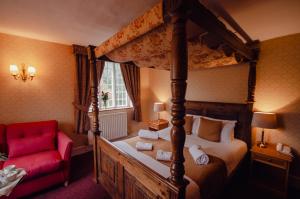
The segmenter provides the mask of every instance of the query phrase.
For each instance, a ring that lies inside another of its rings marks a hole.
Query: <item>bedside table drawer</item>
[[[260,162],[261,162],[277,167],[285,169],[287,168],[287,162],[283,160],[281,160],[267,156],[266,156],[259,154],[254,153],[251,155],[253,155],[252,159]]]
[[[149,123],[149,128],[158,129],[159,129],[159,125],[154,123]]]
[[[148,124],[148,126],[150,130],[154,130],[157,131],[168,127],[169,123],[167,120],[163,120],[161,119],[158,121],[150,121]]]

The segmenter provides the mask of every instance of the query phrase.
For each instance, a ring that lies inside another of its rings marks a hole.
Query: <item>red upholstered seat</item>
[[[6,152],[6,138],[5,134],[6,126],[2,124],[0,124],[0,149],[2,153]]]
[[[19,123],[8,125],[6,131],[6,136],[8,147],[8,154],[9,158],[10,158],[41,152],[41,151],[54,150],[55,148],[55,139],[57,136],[57,122],[53,120],[54,121],[49,121],[29,123]]]
[[[17,168],[23,168],[26,170],[27,174],[25,178],[26,180],[46,174],[56,171],[62,167],[62,161],[61,156],[58,151],[44,151],[46,152],[41,152],[24,156],[17,157],[15,158],[11,158],[4,163],[3,167],[5,167],[9,165],[16,165]]]
[[[14,189],[9,197],[1,196],[0,199],[9,198],[13,199],[23,197],[47,188],[50,186],[68,181],[72,146],[72,140],[69,138],[62,132],[58,130],[58,123],[54,120],[49,121],[24,123],[19,123],[7,125],[0,125],[0,148],[1,152],[6,152],[8,155],[8,160],[0,162],[0,166],[1,168],[12,164],[19,168],[24,168],[27,172],[27,174],[21,182]]]

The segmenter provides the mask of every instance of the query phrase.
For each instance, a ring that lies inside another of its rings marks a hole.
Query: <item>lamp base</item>
[[[256,145],[261,148],[266,148],[268,146],[266,145],[268,144],[264,143],[261,142]]]

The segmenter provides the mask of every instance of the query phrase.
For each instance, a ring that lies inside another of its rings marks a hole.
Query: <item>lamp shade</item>
[[[19,69],[17,65],[13,64],[11,65],[10,66],[10,71],[12,75],[18,75],[19,73]]]
[[[155,102],[154,104],[153,111],[156,112],[160,112],[165,110],[165,106],[164,103],[160,102]]]
[[[29,75],[29,76],[34,77],[36,73],[36,69],[32,66],[29,66],[27,70]]]
[[[270,129],[276,129],[277,127],[277,117],[275,113],[258,112],[254,112],[252,122],[252,126],[255,127]]]

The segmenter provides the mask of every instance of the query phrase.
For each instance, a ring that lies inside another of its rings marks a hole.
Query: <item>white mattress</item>
[[[195,144],[201,146],[203,150],[204,151],[208,154],[215,156],[221,159],[225,162],[227,169],[227,175],[229,176],[238,165],[239,163],[243,158],[247,152],[247,146],[245,142],[241,140],[237,139],[235,139],[230,143],[226,143],[214,142],[206,140],[201,138],[196,135],[192,134],[193,135],[187,135],[186,137],[185,146],[188,147]],[[170,133],[171,127],[167,128],[159,131],[160,137],[160,138],[171,141],[170,140]]]

